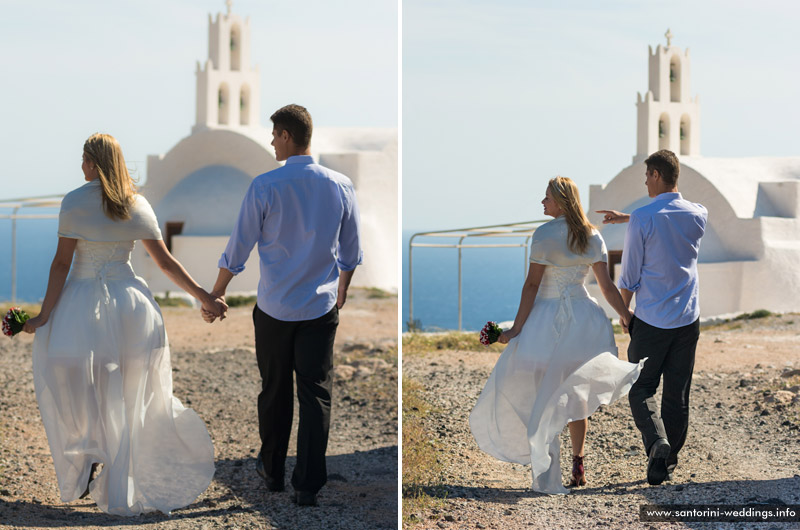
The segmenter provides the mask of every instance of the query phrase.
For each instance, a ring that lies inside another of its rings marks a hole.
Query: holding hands
[[[629,332],[629,327],[632,316],[631,312],[629,310],[624,313],[620,315],[619,323],[625,333],[628,334]]]
[[[213,292],[204,297],[201,310],[201,317],[208,323],[212,323],[218,318],[221,320],[225,320],[228,306],[225,302],[224,295],[218,295]]]

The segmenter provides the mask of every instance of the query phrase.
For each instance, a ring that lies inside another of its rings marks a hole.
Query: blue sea
[[[471,248],[462,250],[462,330],[478,331],[490,320],[499,322],[513,320],[516,314],[523,284],[528,268],[523,248]],[[414,284],[413,289],[413,320],[425,331],[449,329],[458,329],[458,250],[446,248],[425,248],[415,247],[413,251]],[[414,232],[403,232],[403,262],[402,275],[403,329],[408,330],[409,314],[409,277],[408,248],[409,240]],[[414,242],[443,243],[457,243],[457,239],[423,238],[417,237]],[[480,243],[498,243],[523,242],[519,240],[481,238]],[[477,241],[474,237],[464,242],[469,245]]]
[[[39,302],[44,298],[48,280],[50,266],[56,250],[58,238],[57,233],[58,219],[17,219],[17,302]],[[11,257],[12,223],[10,219],[0,219],[0,301],[11,301]],[[18,212],[22,214],[57,214],[59,209],[27,208]],[[2,213],[11,213],[4,209]]]

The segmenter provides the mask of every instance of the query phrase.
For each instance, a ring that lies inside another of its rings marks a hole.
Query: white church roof
[[[680,156],[680,162],[684,165],[690,167],[710,181],[729,203],[739,218],[753,218],[756,210],[759,183],[770,182],[800,181],[800,157],[757,157],[735,158],[713,158]]]
[[[398,133],[396,128],[358,128],[336,127],[314,127],[312,135],[311,150],[315,153],[341,153],[371,151],[382,151],[388,146],[396,146]]]

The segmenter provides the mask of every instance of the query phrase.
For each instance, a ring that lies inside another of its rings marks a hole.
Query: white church
[[[251,67],[250,47],[251,21],[231,12],[231,1],[227,0],[227,13],[218,13],[214,20],[209,14],[209,56],[203,65],[198,62],[196,72],[196,121],[189,136],[182,139],[167,154],[148,156],[146,184],[139,189],[152,205],[159,220],[165,241],[173,254],[200,284],[210,288],[217,276],[217,263],[232,230],[244,195],[253,177],[279,167],[270,144],[272,127],[267,117],[276,109],[267,109],[262,116],[260,101],[260,76],[258,67]],[[365,262],[356,270],[352,285],[376,287],[395,293],[398,289],[397,219],[398,167],[397,129],[367,128],[332,128],[314,127],[310,151],[317,162],[346,175],[353,181],[360,207]],[[154,292],[175,291],[175,287],[138,245],[134,255],[134,267]],[[230,283],[229,292],[255,293],[259,277],[258,254],[254,251],[242,272]],[[270,124],[267,128],[261,124],[262,119]],[[287,101],[282,104],[299,103],[303,101]]]
[[[643,161],[652,153],[660,149],[669,149],[677,154],[681,163],[678,187],[684,198],[704,205],[710,214],[699,254],[700,298],[701,317],[764,309],[782,312],[800,310],[800,157],[707,158],[700,155],[700,117],[698,96],[690,97],[690,58],[688,49],[684,51],[671,44],[672,34],[667,31],[667,46],[649,47],[649,91],[637,97],[637,151],[632,164],[621,171],[607,184],[590,186],[590,221],[599,227],[609,249],[610,265],[620,262],[626,225],[602,225],[602,216],[593,212],[600,209],[614,209],[628,213],[649,202],[644,182],[645,167]]]

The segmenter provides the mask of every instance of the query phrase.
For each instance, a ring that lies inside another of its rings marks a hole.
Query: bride
[[[584,446],[589,416],[602,404],[608,404],[625,395],[638,377],[644,362],[634,364],[619,360],[610,321],[584,287],[584,281],[591,267],[604,296],[627,326],[631,316],[609,275],[605,242],[586,217],[581,206],[577,187],[571,179],[557,176],[549,181],[543,205],[545,214],[555,218],[534,231],[531,243],[530,269],[522,291],[520,304],[513,326],[499,337],[499,342],[508,344],[493,370],[470,416],[471,430],[480,448],[500,460],[531,465],[533,490],[545,493],[568,493],[561,480],[559,435],[565,424],[569,425],[573,457],[571,486],[585,485]]]
[[[82,168],[87,183],[64,196],[59,217],[58,244],[40,314],[26,322],[24,330],[36,334],[33,345],[33,365],[36,396],[52,454],[62,500],[66,503],[90,494],[98,506],[107,513],[128,516],[158,510],[166,513],[189,504],[207,488],[214,474],[213,447],[204,423],[193,410],[185,408],[172,394],[170,353],[161,312],[145,282],[135,275],[129,260],[135,241],[140,239],[155,262],[175,283],[198,299],[206,310],[222,317],[228,307],[201,288],[166,249],[150,203],[136,193],[118,142],[110,135],[96,134],[85,141]]]

